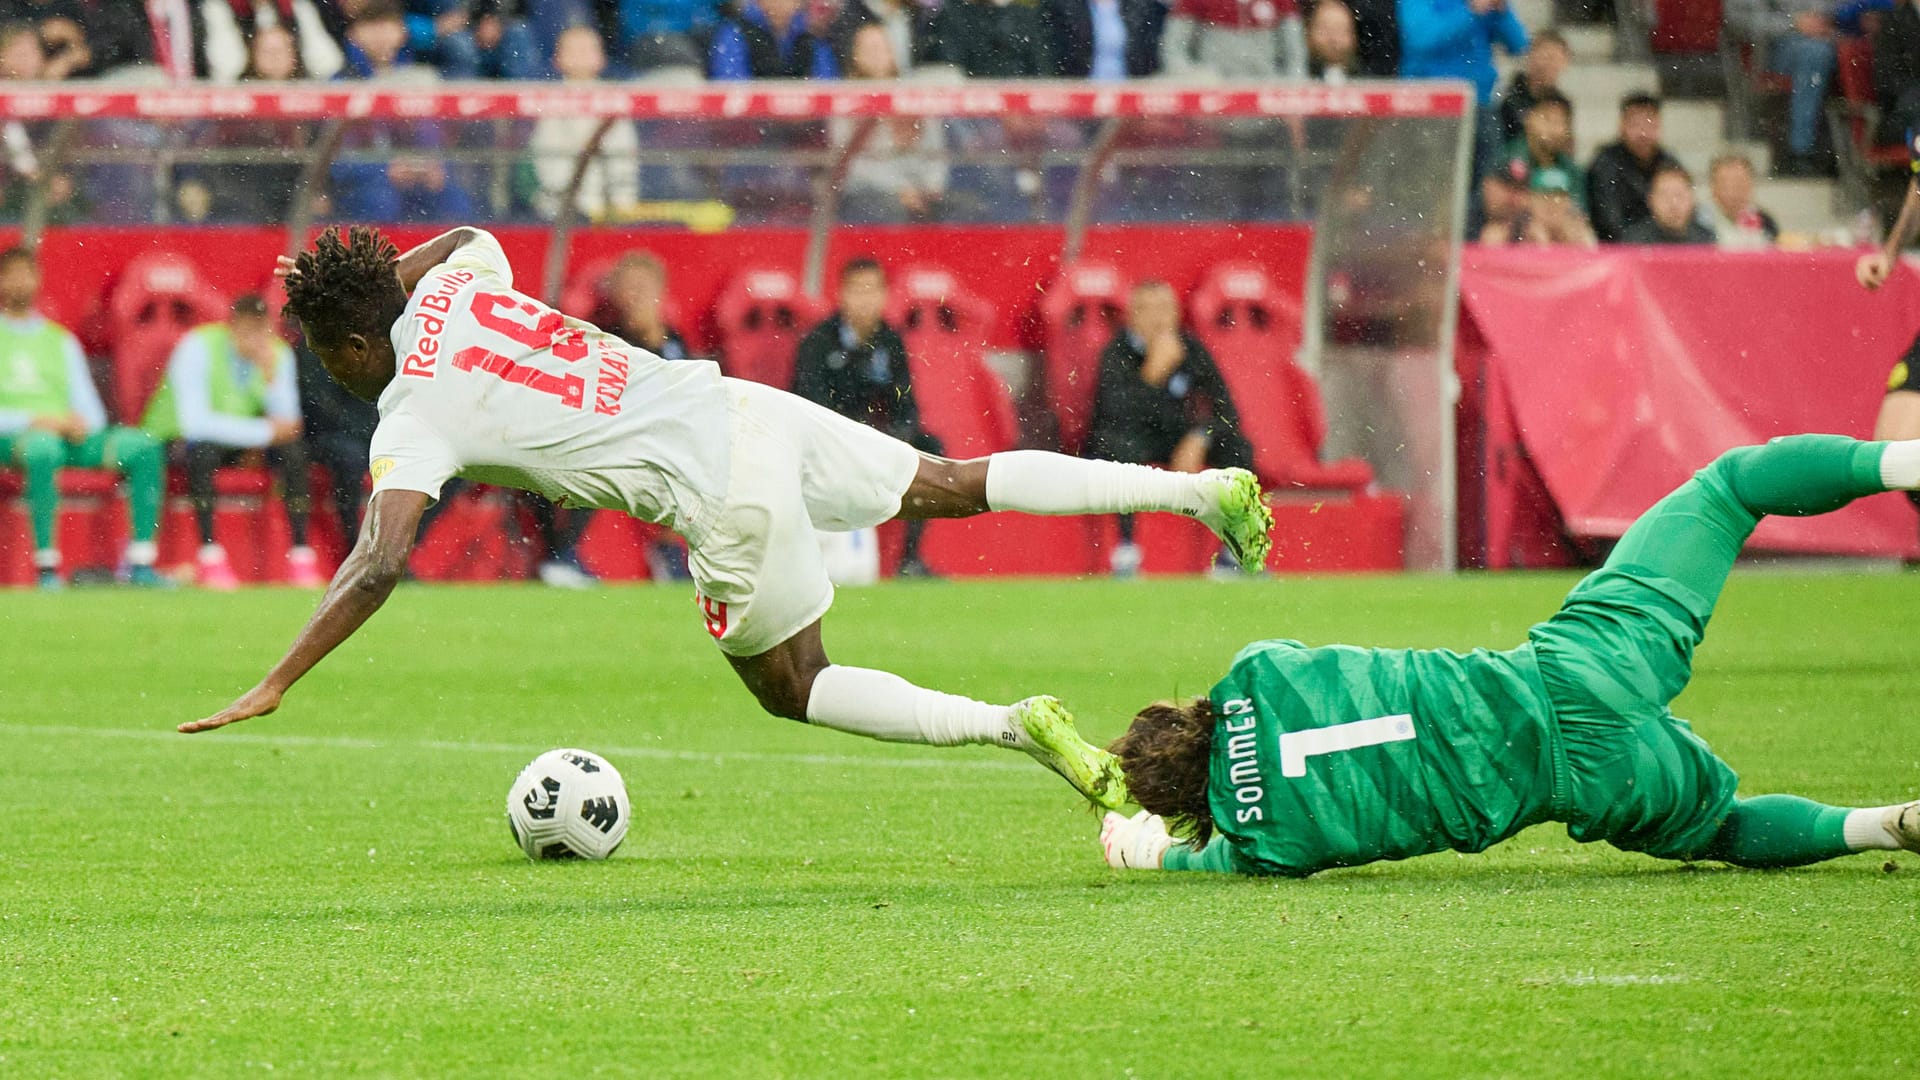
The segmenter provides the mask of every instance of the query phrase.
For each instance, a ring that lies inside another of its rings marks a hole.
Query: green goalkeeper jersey
[[[1201,852],[1180,844],[1168,851],[1166,867],[1304,876],[1326,868],[1410,857],[1449,848],[1475,853],[1555,814],[1565,767],[1549,700],[1540,680],[1531,644],[1508,652],[1368,649],[1346,646],[1312,647],[1277,639],[1245,647],[1211,696],[1216,721],[1209,793],[1219,838]]]

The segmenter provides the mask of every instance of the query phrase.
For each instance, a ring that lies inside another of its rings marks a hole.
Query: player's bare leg
[[[1074,728],[1072,718],[1055,698],[1033,697],[1011,705],[996,705],[922,688],[888,672],[831,664],[822,642],[819,620],[769,651],[748,657],[729,657],[730,663],[767,713],[886,741],[935,745],[989,744],[1023,750],[1068,780],[1088,799],[1111,810],[1125,803],[1127,797],[1117,764],[1110,754],[1087,743]]]
[[[1040,451],[1009,451],[963,462],[923,455],[918,472],[902,501],[899,517],[910,519],[963,517],[998,509],[1045,515],[1101,514],[1164,511],[1192,516],[1210,528],[1247,572],[1263,570],[1271,543],[1272,516],[1251,473],[1240,468],[1184,473],[1138,465],[1084,459]]]
[[[1872,438],[1877,441],[1896,441],[1920,439],[1920,392],[1897,390],[1884,395],[1876,420]]]

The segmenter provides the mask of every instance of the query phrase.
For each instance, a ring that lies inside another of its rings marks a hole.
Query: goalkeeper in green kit
[[[1507,652],[1408,651],[1263,641],[1244,648],[1209,698],[1148,707],[1111,748],[1140,814],[1106,816],[1100,841],[1112,866],[1295,875],[1441,851],[1480,851],[1544,820],[1566,823],[1570,836],[1669,859],[1721,861],[1747,867],[1794,867],[1873,848],[1920,851],[1920,802],[1865,809],[1833,807],[1790,795],[1736,796],[1737,776],[1667,705],[1689,681],[1691,660],[1735,559],[1763,515],[1819,515],[1883,490],[1920,490],[1920,441],[1862,442],[1838,436],[1803,435],[1727,452],[1653,507],[1622,538],[1605,565],[1574,588],[1559,612],[1530,631],[1527,643]]]

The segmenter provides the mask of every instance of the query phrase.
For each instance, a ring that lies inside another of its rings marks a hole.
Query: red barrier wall
[[[1905,266],[1880,293],[1869,294],[1853,283],[1854,252],[1728,254],[1704,249],[1578,251],[1473,250],[1465,257],[1461,372],[1470,396],[1462,415],[1486,422],[1463,424],[1463,511],[1482,509],[1489,534],[1480,544],[1489,565],[1501,566],[1520,549],[1535,549],[1534,563],[1554,560],[1534,542],[1517,542],[1511,528],[1538,527],[1537,502],[1524,496],[1536,474],[1572,537],[1615,538],[1655,501],[1725,449],[1795,432],[1829,432],[1868,437],[1891,369],[1920,325],[1920,274]],[[1912,510],[1900,496],[1884,494],[1817,518],[1768,518],[1754,538],[1755,549],[1910,558],[1920,554]],[[1489,497],[1483,504],[1466,496],[1473,486]],[[1484,448],[1472,446],[1476,429],[1488,436]]]

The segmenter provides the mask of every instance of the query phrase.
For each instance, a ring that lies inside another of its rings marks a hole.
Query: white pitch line
[[[437,740],[407,740],[383,741],[352,737],[223,732],[187,736],[168,729],[97,728],[75,725],[0,724],[0,734],[162,740],[211,746],[221,743],[327,749],[459,751],[535,755],[542,749],[526,744]],[[781,763],[832,767],[861,766],[892,768],[1027,770],[1033,766],[1026,762],[959,757],[941,759],[918,757],[873,757],[751,751],[706,752],[648,747],[621,747],[594,743],[591,749],[609,758],[632,757],[722,765],[734,761]]]

